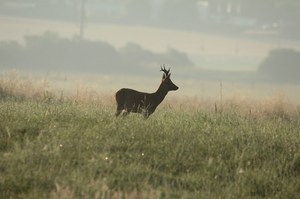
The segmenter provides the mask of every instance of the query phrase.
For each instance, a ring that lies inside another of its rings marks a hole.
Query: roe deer
[[[157,91],[153,93],[149,93],[141,92],[131,89],[127,88],[123,88],[116,92],[115,97],[117,104],[117,109],[115,115],[117,118],[120,114],[124,110],[123,116],[125,116],[131,112],[144,114],[142,115],[146,118],[147,118],[155,111],[158,105],[162,102],[169,91],[177,90],[179,88],[171,81],[170,76],[170,69],[166,70],[164,65],[163,68],[162,66],[160,71],[164,72],[162,79],[162,81]]]

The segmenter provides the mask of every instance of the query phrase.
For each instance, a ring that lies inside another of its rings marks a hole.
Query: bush
[[[276,50],[272,50],[269,54],[263,61],[260,65],[258,72],[270,78],[271,80],[289,82],[296,83],[300,83],[299,75],[300,73],[300,52],[292,49],[274,49]]]

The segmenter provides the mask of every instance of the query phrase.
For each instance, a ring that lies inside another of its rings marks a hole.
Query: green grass
[[[126,118],[114,118],[114,107],[97,103],[89,104],[78,104],[70,102],[48,102],[25,100],[21,101],[5,99],[0,102],[0,198],[297,198],[300,194],[300,115],[295,113],[283,116],[280,114],[264,114],[254,117],[242,115],[237,109],[226,109],[222,114],[207,111],[159,108],[148,120],[144,120],[140,115],[133,114]]]

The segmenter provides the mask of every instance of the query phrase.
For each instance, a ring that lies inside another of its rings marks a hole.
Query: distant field
[[[156,52],[165,52],[167,48],[174,48],[182,52],[187,53],[190,59],[195,63],[196,67],[207,69],[229,70],[250,71],[255,71],[262,59],[266,57],[268,53],[271,49],[280,47],[300,49],[300,43],[295,41],[286,41],[280,38],[273,38],[263,41],[238,37],[224,36],[212,33],[210,34],[190,32],[182,30],[173,30],[151,27],[118,25],[110,24],[99,24],[87,23],[85,31],[85,38],[93,40],[98,40],[105,41],[113,45],[117,48],[123,47],[128,43],[132,42],[140,45],[144,48]],[[32,19],[0,17],[0,25],[1,29],[0,36],[0,40],[14,40],[21,41],[25,35],[32,35],[41,34],[47,31],[53,31],[57,32],[62,36],[70,38],[79,33],[79,25],[75,22],[71,23],[63,22]]]
[[[37,93],[49,92],[67,99],[71,97],[78,96],[84,97],[86,101],[97,100],[106,95],[110,102],[114,100],[114,93],[119,89],[123,87],[127,87],[146,92],[152,92],[156,91],[161,81],[161,74],[157,69],[157,75],[153,76],[138,76],[122,75],[80,74],[37,72],[24,72],[13,70],[0,72],[0,83],[5,84],[7,88],[13,90],[14,93],[20,93],[24,94],[28,97],[33,96]],[[173,82],[179,86],[179,90],[175,92],[170,92],[165,100],[172,100],[184,102],[192,99],[195,103],[203,101],[209,101],[212,103],[219,102],[223,97],[223,100],[234,100],[240,102],[244,102],[251,103],[256,101],[261,102],[272,101],[275,99],[296,105],[300,105],[300,85],[292,84],[278,84],[254,82],[225,81],[219,80],[203,80],[200,78],[194,78],[182,77],[177,74],[176,70],[173,70],[172,77]]]
[[[154,198],[288,198],[298,198],[300,194],[300,107],[288,102],[282,97],[256,101],[227,98],[221,94],[226,90],[221,90],[217,100],[202,100],[189,97],[181,99],[171,95],[147,121],[140,116],[133,114],[126,118],[113,118],[115,106],[111,95],[95,93],[87,87],[77,87],[76,91],[69,94],[50,91],[51,82],[43,81],[36,81],[30,77],[20,78],[17,73],[0,77],[0,198]]]

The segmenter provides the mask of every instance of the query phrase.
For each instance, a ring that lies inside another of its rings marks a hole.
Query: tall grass
[[[67,98],[62,99],[48,91],[52,98],[37,98],[30,96],[19,98],[13,87],[9,90],[1,90],[7,96],[1,98],[0,107],[0,198],[7,198],[297,198],[300,194],[300,112],[297,107],[286,103],[282,98],[269,102],[263,102],[249,103],[222,99],[222,111],[215,111],[214,103],[204,102],[197,105],[185,104],[181,101],[167,102],[148,119],[144,120],[141,116],[133,114],[125,118],[114,118],[114,107],[112,103],[93,100],[91,104],[86,100],[77,100],[79,93]],[[7,88],[2,81],[1,88]]]

